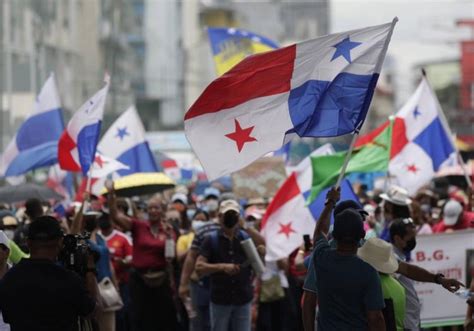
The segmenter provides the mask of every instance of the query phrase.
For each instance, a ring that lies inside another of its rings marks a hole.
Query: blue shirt
[[[341,255],[335,250],[331,248],[326,238],[322,235],[317,238],[314,254],[314,262],[315,274],[318,281],[316,286],[319,300],[318,330],[322,331],[329,330],[368,330],[367,311],[375,311],[384,309],[384,302],[380,279],[375,269],[355,255]]]
[[[104,239],[98,234],[96,234],[96,243],[90,240],[88,240],[89,247],[94,251],[99,254],[99,259],[96,263],[97,273],[97,279],[99,283],[103,278],[107,277],[112,278],[112,273],[110,267],[110,254],[106,243]]]

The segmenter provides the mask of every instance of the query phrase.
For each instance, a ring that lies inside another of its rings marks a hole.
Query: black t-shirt
[[[214,273],[210,276],[211,282],[211,301],[216,304],[225,305],[242,305],[251,301],[253,297],[253,289],[252,284],[253,274],[250,266],[242,266],[247,259],[245,254],[241,246],[240,242],[246,238],[241,231],[235,236],[232,241],[224,235],[222,230],[218,230],[205,237],[200,250],[201,255],[207,258],[209,263],[231,263],[241,265],[240,273],[231,276],[223,272]]]
[[[11,331],[63,331],[76,330],[78,316],[87,316],[95,309],[95,300],[89,296],[82,279],[74,273],[59,266],[48,260],[32,259],[22,259],[20,263],[7,272],[0,282],[0,310],[6,323],[11,324]]]

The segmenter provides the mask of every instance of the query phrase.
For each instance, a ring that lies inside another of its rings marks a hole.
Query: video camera
[[[64,235],[63,247],[59,255],[59,261],[65,268],[75,272],[75,273],[84,278],[87,270],[88,263],[88,259],[92,252],[87,244],[86,240],[90,239],[90,233],[86,232],[82,234],[68,234]]]

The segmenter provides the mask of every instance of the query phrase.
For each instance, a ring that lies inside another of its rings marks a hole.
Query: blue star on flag
[[[418,107],[415,107],[414,112],[413,110],[413,115],[416,120],[417,118],[417,117],[421,115],[421,112],[419,112]]]
[[[351,59],[350,51],[354,48],[362,44],[362,43],[358,42],[354,42],[350,40],[349,36],[344,39],[338,43],[332,46],[336,48],[336,50],[331,60],[332,61],[336,59],[341,56],[342,56],[350,63],[352,62]]]
[[[123,140],[125,136],[130,136],[129,131],[128,133],[127,128],[126,126],[121,129],[122,128],[117,128],[117,133],[115,137],[119,137],[121,141]]]

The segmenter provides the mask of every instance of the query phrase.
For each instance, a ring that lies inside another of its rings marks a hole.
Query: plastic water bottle
[[[453,294],[455,294],[459,297],[465,300],[466,300],[470,298],[474,295],[474,292],[471,292],[469,289],[465,288],[464,289],[460,289]]]

